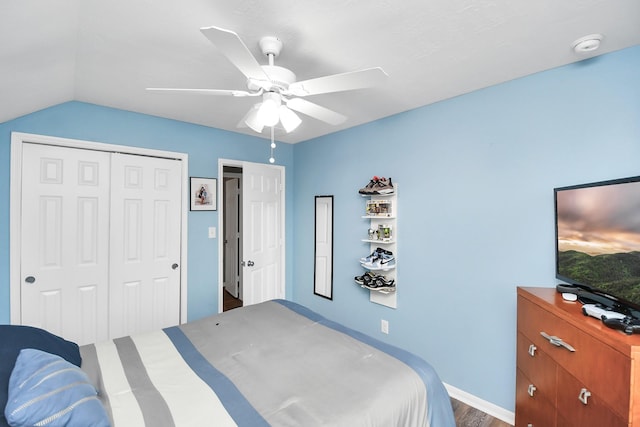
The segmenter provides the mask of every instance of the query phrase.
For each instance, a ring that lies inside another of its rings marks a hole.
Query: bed
[[[274,300],[249,306],[162,330],[80,347],[81,370],[95,390],[95,398],[89,397],[92,404],[100,403],[87,412],[98,414],[95,421],[81,418],[83,425],[144,426],[358,426],[379,427],[400,426],[455,427],[449,396],[433,368],[419,357],[333,322],[302,306],[285,300]],[[14,369],[18,371],[21,352]],[[8,409],[11,402],[10,384]]]

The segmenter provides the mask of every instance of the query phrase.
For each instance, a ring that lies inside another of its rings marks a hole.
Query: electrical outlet
[[[387,320],[383,319],[381,319],[381,332],[385,334],[389,334],[389,323]]]

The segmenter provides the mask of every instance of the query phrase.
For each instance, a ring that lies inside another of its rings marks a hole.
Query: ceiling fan
[[[262,52],[268,59],[268,65],[260,65],[237,34],[232,31],[212,26],[199,29],[247,78],[247,90],[167,88],[146,88],[151,91],[168,91],[239,97],[261,97],[261,101],[252,106],[237,126],[246,125],[260,134],[265,127],[275,127],[279,122],[288,134],[302,123],[297,112],[332,125],[339,125],[348,118],[344,115],[304,99],[307,96],[365,88],[377,85],[386,80],[387,74],[379,67],[332,75],[296,82],[296,75],[287,68],[274,65],[274,60],[281,52],[283,44],[277,37],[263,37],[259,43]]]

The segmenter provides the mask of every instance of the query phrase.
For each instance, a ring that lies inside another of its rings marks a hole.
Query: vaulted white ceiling
[[[246,90],[246,79],[199,30],[203,26],[215,26],[235,31],[263,65],[267,63],[258,46],[259,38],[268,35],[277,36],[285,45],[275,64],[291,69],[300,80],[379,66],[390,75],[384,84],[373,88],[307,97],[313,102],[347,115],[348,121],[336,127],[302,115],[303,124],[289,135],[278,129],[277,139],[284,142],[299,142],[429,104],[506,81],[594,56],[640,44],[640,0],[315,0],[3,0],[0,5],[0,123],[59,103],[75,100],[174,119],[254,135],[252,129],[236,126],[256,99],[185,94],[151,93],[145,87],[172,87]],[[595,33],[604,35],[597,52],[578,56],[571,47],[575,39]]]

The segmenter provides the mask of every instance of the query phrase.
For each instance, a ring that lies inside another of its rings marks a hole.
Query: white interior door
[[[239,206],[239,200],[240,190],[238,177],[225,180],[224,194],[225,200],[224,206],[225,208],[224,215],[225,219],[224,240],[224,261],[225,265],[224,276],[224,285],[226,290],[236,298],[240,298],[240,279],[239,258],[240,244],[239,239],[240,235]]]
[[[180,324],[180,265],[181,203],[181,162],[177,160],[113,153],[111,173],[112,188],[111,209],[110,282],[110,337],[114,338]]]
[[[108,336],[108,298],[109,182],[110,154],[104,152],[24,143],[22,151],[21,247],[20,262],[21,286],[21,323],[42,328],[80,344],[105,340]]]
[[[276,298],[284,298],[285,294],[284,285],[284,258],[283,254],[284,240],[284,228],[283,168],[275,166],[244,162],[243,166],[243,277],[243,305],[249,305]]]

